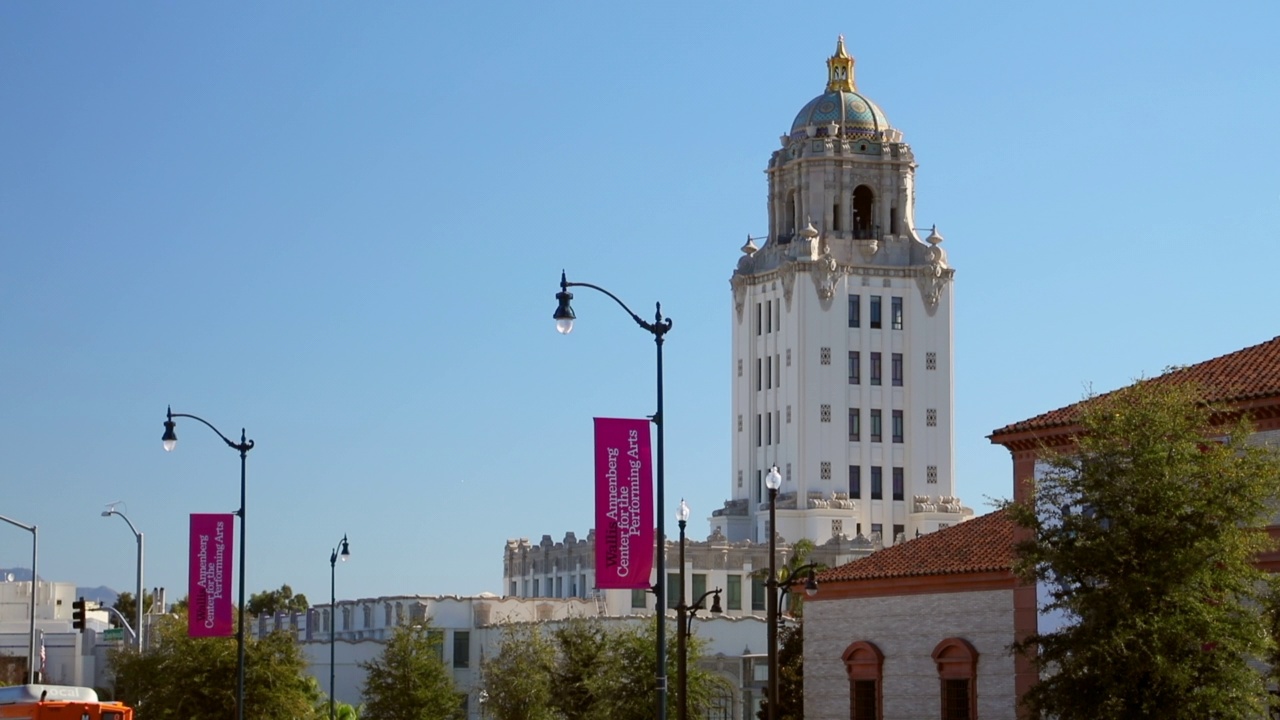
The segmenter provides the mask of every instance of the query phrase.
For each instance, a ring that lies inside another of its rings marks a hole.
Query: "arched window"
[[[940,679],[941,693],[941,720],[972,720],[977,717],[976,704],[976,673],[978,658],[978,653],[971,643],[961,638],[949,638],[939,643],[932,653]]]
[[[882,680],[883,654],[876,645],[865,641],[858,641],[848,646],[842,655],[850,685],[850,720],[882,720]]]
[[[874,222],[874,193],[867,185],[860,185],[855,188],[852,196],[853,226],[854,238],[859,239],[871,239],[876,237],[877,231]]]

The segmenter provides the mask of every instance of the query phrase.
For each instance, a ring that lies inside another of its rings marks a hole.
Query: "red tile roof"
[[[1266,398],[1280,398],[1280,336],[1263,343],[1193,365],[1180,368],[1151,379],[1158,383],[1196,383],[1202,387],[1207,401],[1233,403]],[[1070,426],[1077,418],[1080,402],[996,429],[989,438],[998,443],[997,436],[1025,431],[1042,430]]]
[[[1015,556],[1014,547],[1014,523],[1006,511],[1001,510],[874,552],[867,556],[818,574],[819,583],[997,571],[1011,570]]]

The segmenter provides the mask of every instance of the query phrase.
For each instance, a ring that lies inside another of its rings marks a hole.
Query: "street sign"
[[[109,628],[101,632],[101,640],[108,642],[119,642],[124,640],[124,628]]]

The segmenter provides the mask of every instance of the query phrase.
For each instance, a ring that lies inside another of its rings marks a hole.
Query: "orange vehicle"
[[[0,687],[0,719],[29,720],[133,720],[133,710],[118,702],[99,701],[96,691],[88,687],[30,684],[5,687]]]

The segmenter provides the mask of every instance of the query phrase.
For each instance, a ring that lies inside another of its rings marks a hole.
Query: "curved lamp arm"
[[[178,417],[184,417],[196,420],[206,426],[214,432],[231,448],[244,453],[254,448],[254,441],[245,439],[245,432],[242,428],[242,435],[240,443],[233,442],[223,434],[213,425],[199,416],[183,413],[172,413],[171,407],[167,407],[167,419],[164,424],[165,430],[162,440],[166,443],[166,449],[171,449],[177,440],[173,418]]]
[[[671,329],[673,323],[670,318],[664,318],[661,312],[660,303],[656,303],[655,321],[651,323],[644,320],[627,306],[622,300],[609,291],[597,285],[583,282],[567,282],[565,271],[562,271],[561,292],[557,294],[557,298],[560,302],[560,307],[557,311],[557,320],[561,317],[562,312],[567,311],[570,321],[574,318],[572,311],[568,304],[573,295],[567,291],[568,287],[586,287],[597,291],[612,299],[642,328],[659,337],[663,335]]]

